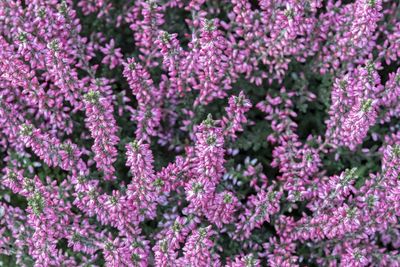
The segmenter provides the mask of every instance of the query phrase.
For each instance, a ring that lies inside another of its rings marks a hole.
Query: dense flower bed
[[[0,199],[0,266],[228,266],[400,266],[400,67],[400,2],[388,0],[155,0],[0,0],[0,148],[1,152]]]

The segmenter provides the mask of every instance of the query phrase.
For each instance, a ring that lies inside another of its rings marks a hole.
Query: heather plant
[[[400,266],[400,2],[391,0],[95,0],[0,0],[0,266],[86,266],[239,267],[262,266],[281,267],[304,266]]]

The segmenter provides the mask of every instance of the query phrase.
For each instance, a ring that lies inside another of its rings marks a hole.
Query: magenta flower
[[[110,69],[114,69],[117,66],[121,65],[123,56],[121,53],[121,49],[119,48],[115,48],[115,44],[114,39],[111,39],[110,43],[105,45],[105,47],[101,48],[100,49],[100,50],[105,56],[102,61],[103,64],[106,64],[110,66]]]

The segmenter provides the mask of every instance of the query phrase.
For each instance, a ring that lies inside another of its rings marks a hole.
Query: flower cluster
[[[355,0],[351,1],[319,0],[142,0],[130,1],[108,0],[0,0],[0,257],[0,266],[176,266],[180,267],[321,266],[400,266],[400,2],[387,0]]]

